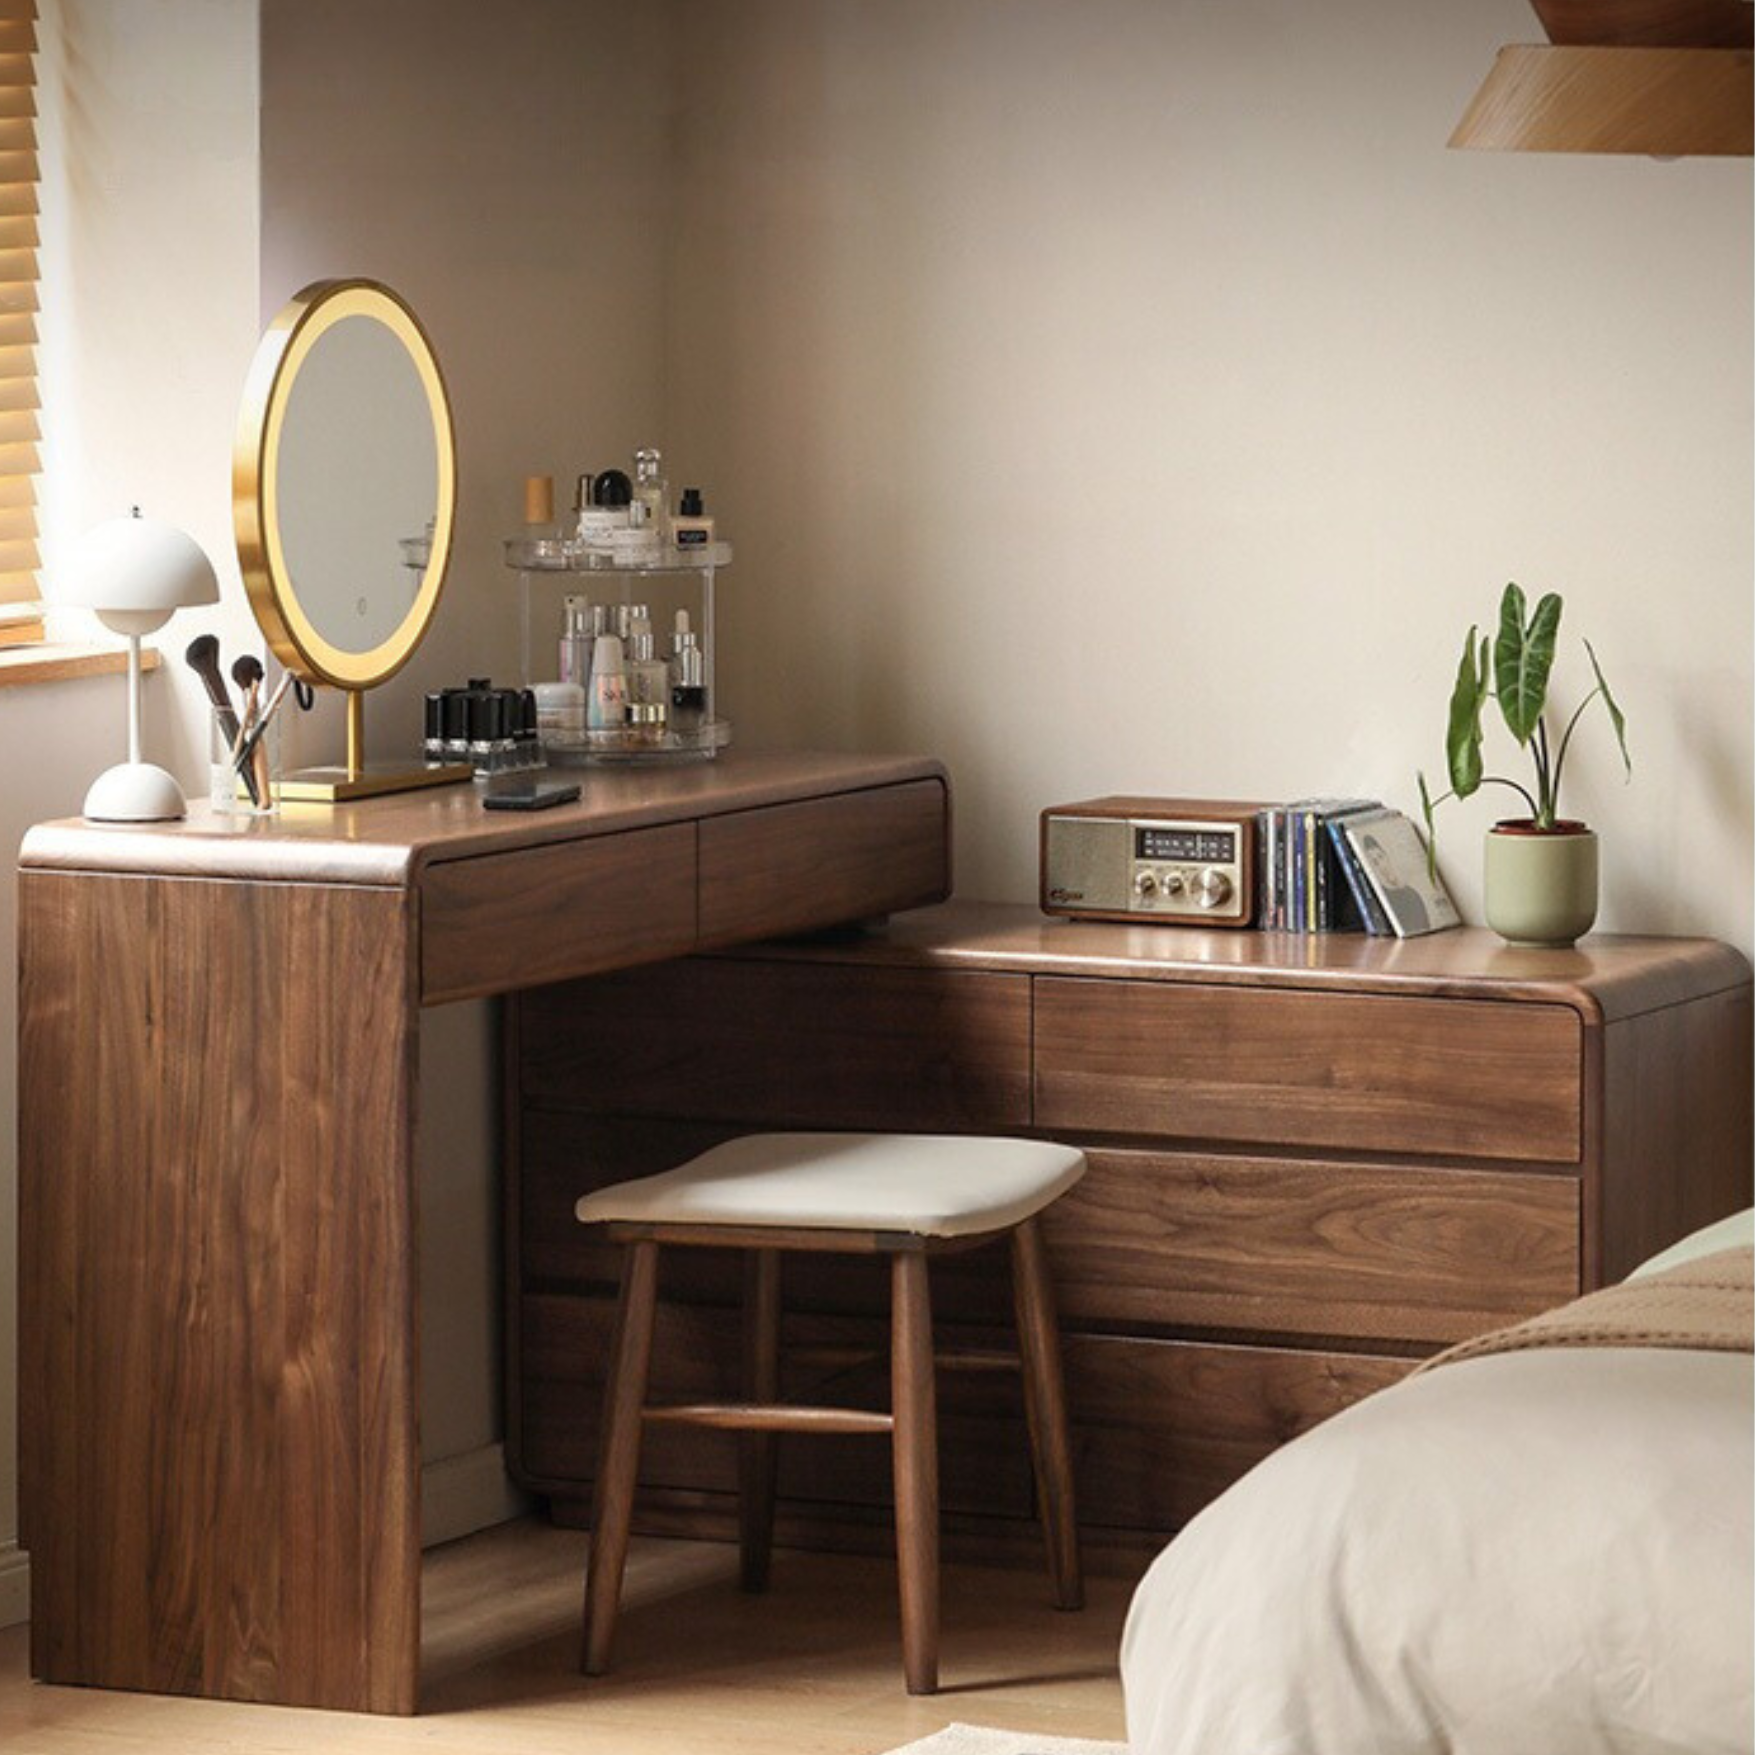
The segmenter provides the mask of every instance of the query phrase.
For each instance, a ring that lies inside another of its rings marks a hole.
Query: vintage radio
[[[1041,907],[1045,913],[1083,918],[1245,928],[1255,919],[1256,815],[1262,805],[1235,801],[1110,797],[1045,809],[1041,819]]]

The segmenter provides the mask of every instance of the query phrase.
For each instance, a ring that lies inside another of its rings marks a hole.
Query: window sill
[[[126,672],[128,661],[128,649],[72,643],[40,643],[0,649],[0,687],[49,682]],[[143,672],[158,668],[162,659],[157,649],[143,646],[141,656]]]

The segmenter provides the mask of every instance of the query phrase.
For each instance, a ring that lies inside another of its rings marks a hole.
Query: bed
[[[1446,1361],[1356,1405],[1268,1458],[1191,1523],[1156,1560],[1136,1592],[1123,1638],[1122,1665],[1131,1755],[1712,1755],[1755,1747],[1754,1372],[1749,1351],[1726,1348],[1722,1323],[1747,1324],[1752,1300],[1743,1293],[1755,1216],[1745,1212],[1653,1259],[1614,1297],[1648,1312],[1678,1283],[1714,1285],[1722,1327],[1704,1345],[1688,1334],[1586,1344],[1513,1333],[1506,1350]]]

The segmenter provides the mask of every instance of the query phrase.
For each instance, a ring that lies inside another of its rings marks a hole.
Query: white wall
[[[255,632],[231,550],[230,436],[243,374],[256,342],[256,11],[228,0],[47,0],[39,29],[40,138],[43,167],[41,371],[45,396],[43,510],[48,580],[72,536],[133,503],[192,532],[217,563],[223,600],[216,610],[178,615],[156,639],[171,662],[145,682],[147,752],[197,788],[205,716],[198,684],[179,659],[193,635],[210,628],[233,650]],[[0,746],[10,752],[0,805],[0,943],[15,942],[14,850],[30,822],[77,813],[88,780],[125,754],[125,683],[117,677],[0,689]],[[0,982],[0,1625],[22,1615],[24,1571],[16,1552],[16,1232],[16,984]],[[56,629],[70,639],[95,637],[89,617],[60,611]]]
[[[459,456],[458,521],[449,578],[434,629],[408,668],[368,703],[368,742],[374,751],[405,750],[420,734],[420,694],[478,673],[513,682],[518,671],[516,578],[501,565],[500,540],[520,522],[526,473],[570,474],[626,455],[661,429],[668,121],[668,5],[532,0],[486,7],[469,0],[265,0],[262,9],[262,318],[317,278],[364,275],[385,281],[409,299],[432,338],[453,400]],[[460,1005],[423,1013],[420,1179],[423,1304],[423,1452],[430,1462],[465,1461],[499,1438],[499,1153],[494,1006]],[[312,759],[335,760],[341,732],[330,716],[327,751],[308,741]]]
[[[1363,790],[1415,810],[1414,769],[1442,770],[1445,705],[1466,626],[1493,618],[1506,579],[1567,597],[1562,697],[1589,685],[1578,633],[1589,634],[1628,713],[1637,772],[1624,790],[1605,723],[1582,739],[1568,804],[1604,835],[1603,927],[1712,933],[1751,948],[1751,164],[1448,153],[1443,143],[1500,44],[1536,35],[1522,0],[1234,0],[1223,7],[1186,0],[896,0],[879,8],[804,0],[684,1],[678,13],[678,139],[667,427],[735,539],[721,670],[743,738],[940,752],[957,780],[959,886],[966,894],[1031,897],[1039,807],[1108,791],[1265,798]],[[1501,795],[1442,818],[1443,863],[1466,913],[1479,918],[1480,837]]]

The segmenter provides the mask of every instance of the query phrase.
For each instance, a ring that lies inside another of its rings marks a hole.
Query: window
[[[36,479],[40,465],[36,356],[38,179],[34,64],[36,0],[0,0],[0,647],[41,640],[42,626],[38,570]]]

